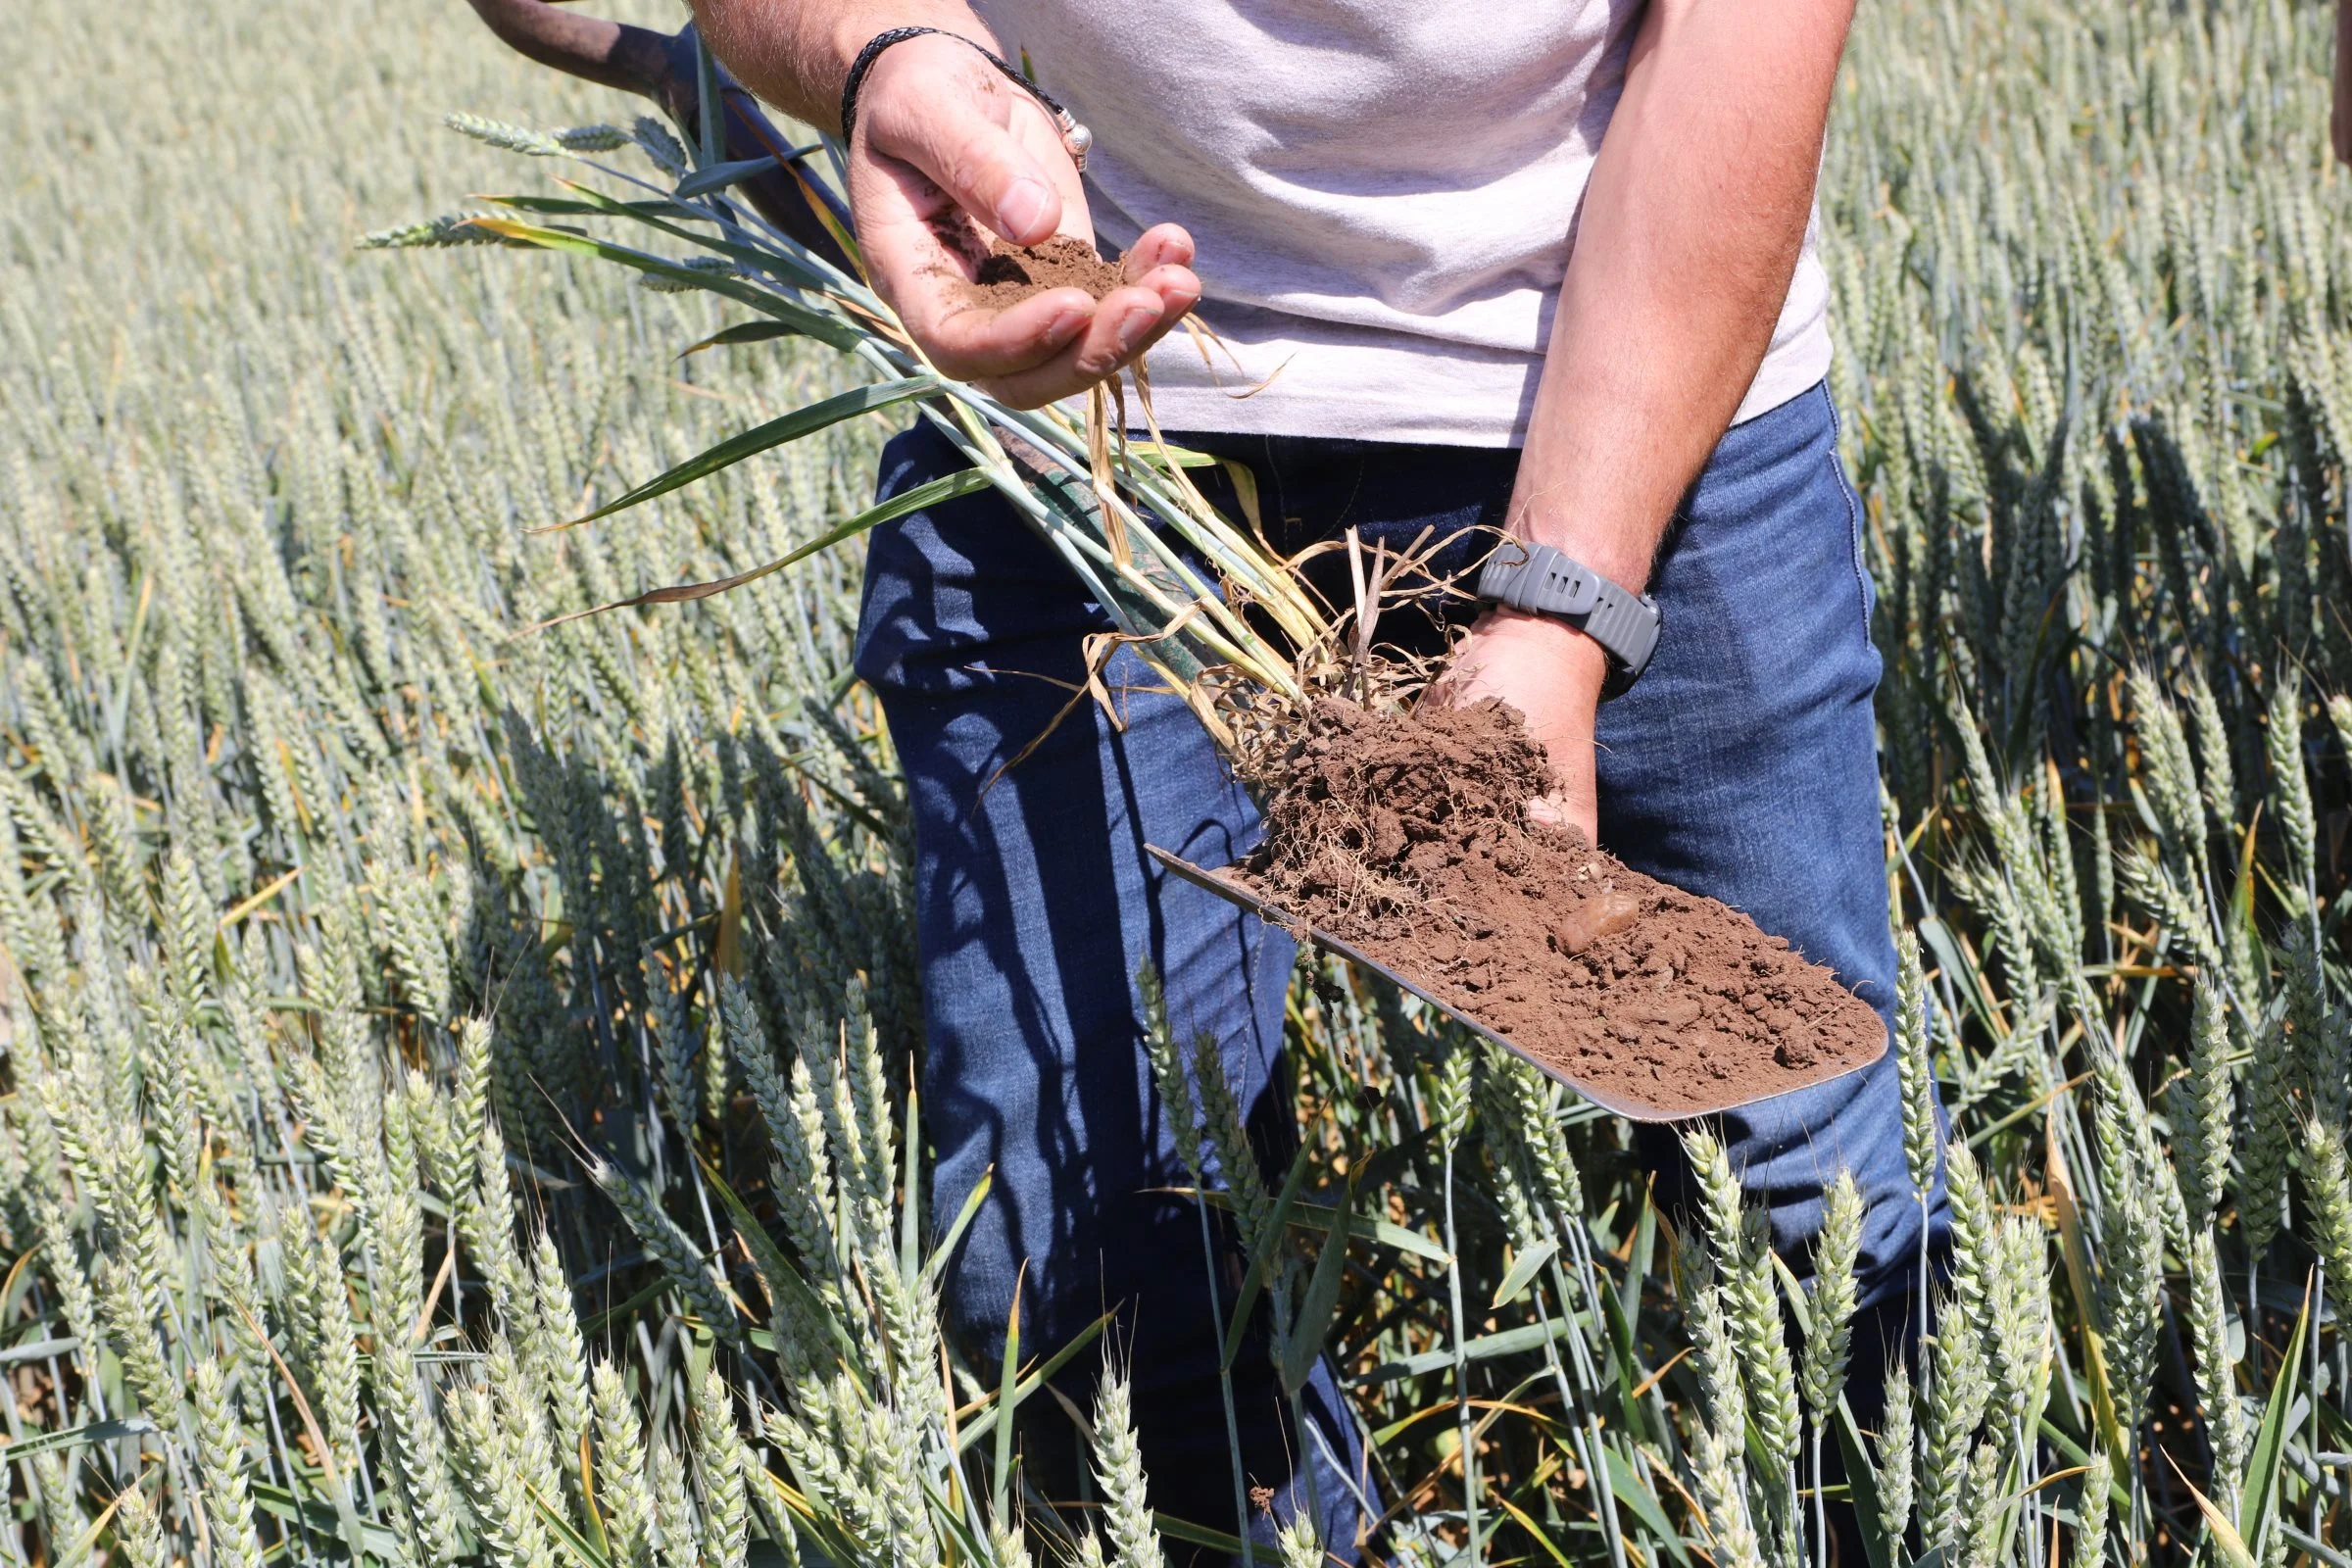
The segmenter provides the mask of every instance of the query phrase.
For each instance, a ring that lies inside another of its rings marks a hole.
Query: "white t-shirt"
[[[1177,330],[1149,359],[1154,409],[1162,427],[1503,447],[1522,442],[1581,197],[1616,100],[1642,0],[975,0],[1004,48],[1095,133],[1087,183],[1100,237],[1121,249],[1157,221],[1179,222],[1194,235],[1204,295],[1197,318],[1217,335],[1206,362],[1193,335]],[[1770,349],[1737,416],[1752,418],[1815,384],[1828,370],[1827,286],[1811,226]]]

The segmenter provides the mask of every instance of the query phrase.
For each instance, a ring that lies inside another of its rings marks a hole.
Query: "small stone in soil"
[[[1625,892],[1609,892],[1582,901],[1571,908],[1554,928],[1553,935],[1560,951],[1572,956],[1582,955],[1598,939],[1615,934],[1633,925],[1641,915],[1640,900]]]

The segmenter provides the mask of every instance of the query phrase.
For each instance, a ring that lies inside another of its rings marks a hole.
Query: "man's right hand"
[[[1163,223],[1144,233],[1122,261],[1125,283],[1099,301],[1075,286],[1053,289],[1002,310],[978,304],[966,290],[993,233],[1017,244],[1035,244],[1060,233],[1094,244],[1080,173],[1052,117],[964,41],[931,34],[896,44],[877,57],[861,85],[849,158],[849,197],[870,280],[934,366],[1018,407],[1038,407],[1081,391],[1134,359],[1176,324],[1200,296],[1189,234]]]

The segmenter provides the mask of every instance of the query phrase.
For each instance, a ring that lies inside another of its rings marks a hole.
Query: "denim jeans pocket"
[[[1865,641],[1870,640],[1876,602],[1875,582],[1869,570],[1864,541],[1864,508],[1849,478],[1840,450],[1842,419],[1832,401],[1830,407],[1830,432],[1824,455],[1833,482],[1845,505],[1849,526],[1851,559],[1857,586]],[[1829,397],[1826,386],[1819,390],[1826,401]]]

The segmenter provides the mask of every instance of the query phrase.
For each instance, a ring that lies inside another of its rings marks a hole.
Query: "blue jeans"
[[[1125,728],[1083,700],[1053,728],[1082,674],[1081,639],[1111,624],[1006,505],[985,491],[877,528],[870,543],[856,668],[881,698],[907,780],[916,828],[916,903],[928,1033],[923,1101],[937,1156],[933,1202],[948,1215],[992,1168],[995,1184],[957,1261],[947,1296],[951,1324],[972,1344],[998,1345],[1024,1265],[1024,1346],[1055,1343],[1114,1307],[1158,1507],[1222,1529],[1231,1526],[1232,1492],[1209,1291],[1195,1209],[1158,1190],[1186,1182],[1144,1058],[1135,973],[1147,957],[1160,970],[1179,1040],[1211,1032],[1250,1117],[1261,1169],[1279,1182],[1294,1133],[1274,1082],[1294,950],[1289,938],[1150,863],[1147,843],[1218,866],[1250,848],[1259,822],[1194,716],[1127,651],[1106,671]],[[1871,705],[1879,673],[1857,505],[1840,466],[1830,399],[1819,388],[1728,433],[1678,514],[1652,577],[1665,634],[1642,681],[1599,712],[1600,834],[1605,847],[1643,871],[1733,904],[1840,976],[1891,1020],[1894,984]],[[1732,1162],[1801,1274],[1828,1179],[1849,1168],[1870,1203],[1860,1269],[1865,1304],[1899,1314],[1923,1239],[1904,1159],[1892,1057],[1869,1069],[1723,1118]],[[1502,521],[1517,452],[1179,433],[1170,438],[1249,466],[1264,523],[1286,550],[1353,526],[1403,547],[1427,525],[1473,551],[1473,528]],[[1344,1554],[1354,1540],[1363,1459],[1327,1368],[1307,1391],[1312,1434],[1293,1432],[1261,1346],[1235,1370],[1245,1462],[1287,1513],[1296,1458],[1314,1462],[1326,1541]],[[963,466],[946,440],[920,425],[886,448],[879,490],[889,496]],[[1688,1178],[1671,1131],[1641,1128],[1638,1148],[1672,1202]],[[1874,1377],[1888,1328],[1868,1314],[1857,1335],[1856,1376]],[[1216,502],[1231,501],[1220,469],[1196,469]],[[1382,626],[1437,647],[1443,627]]]

